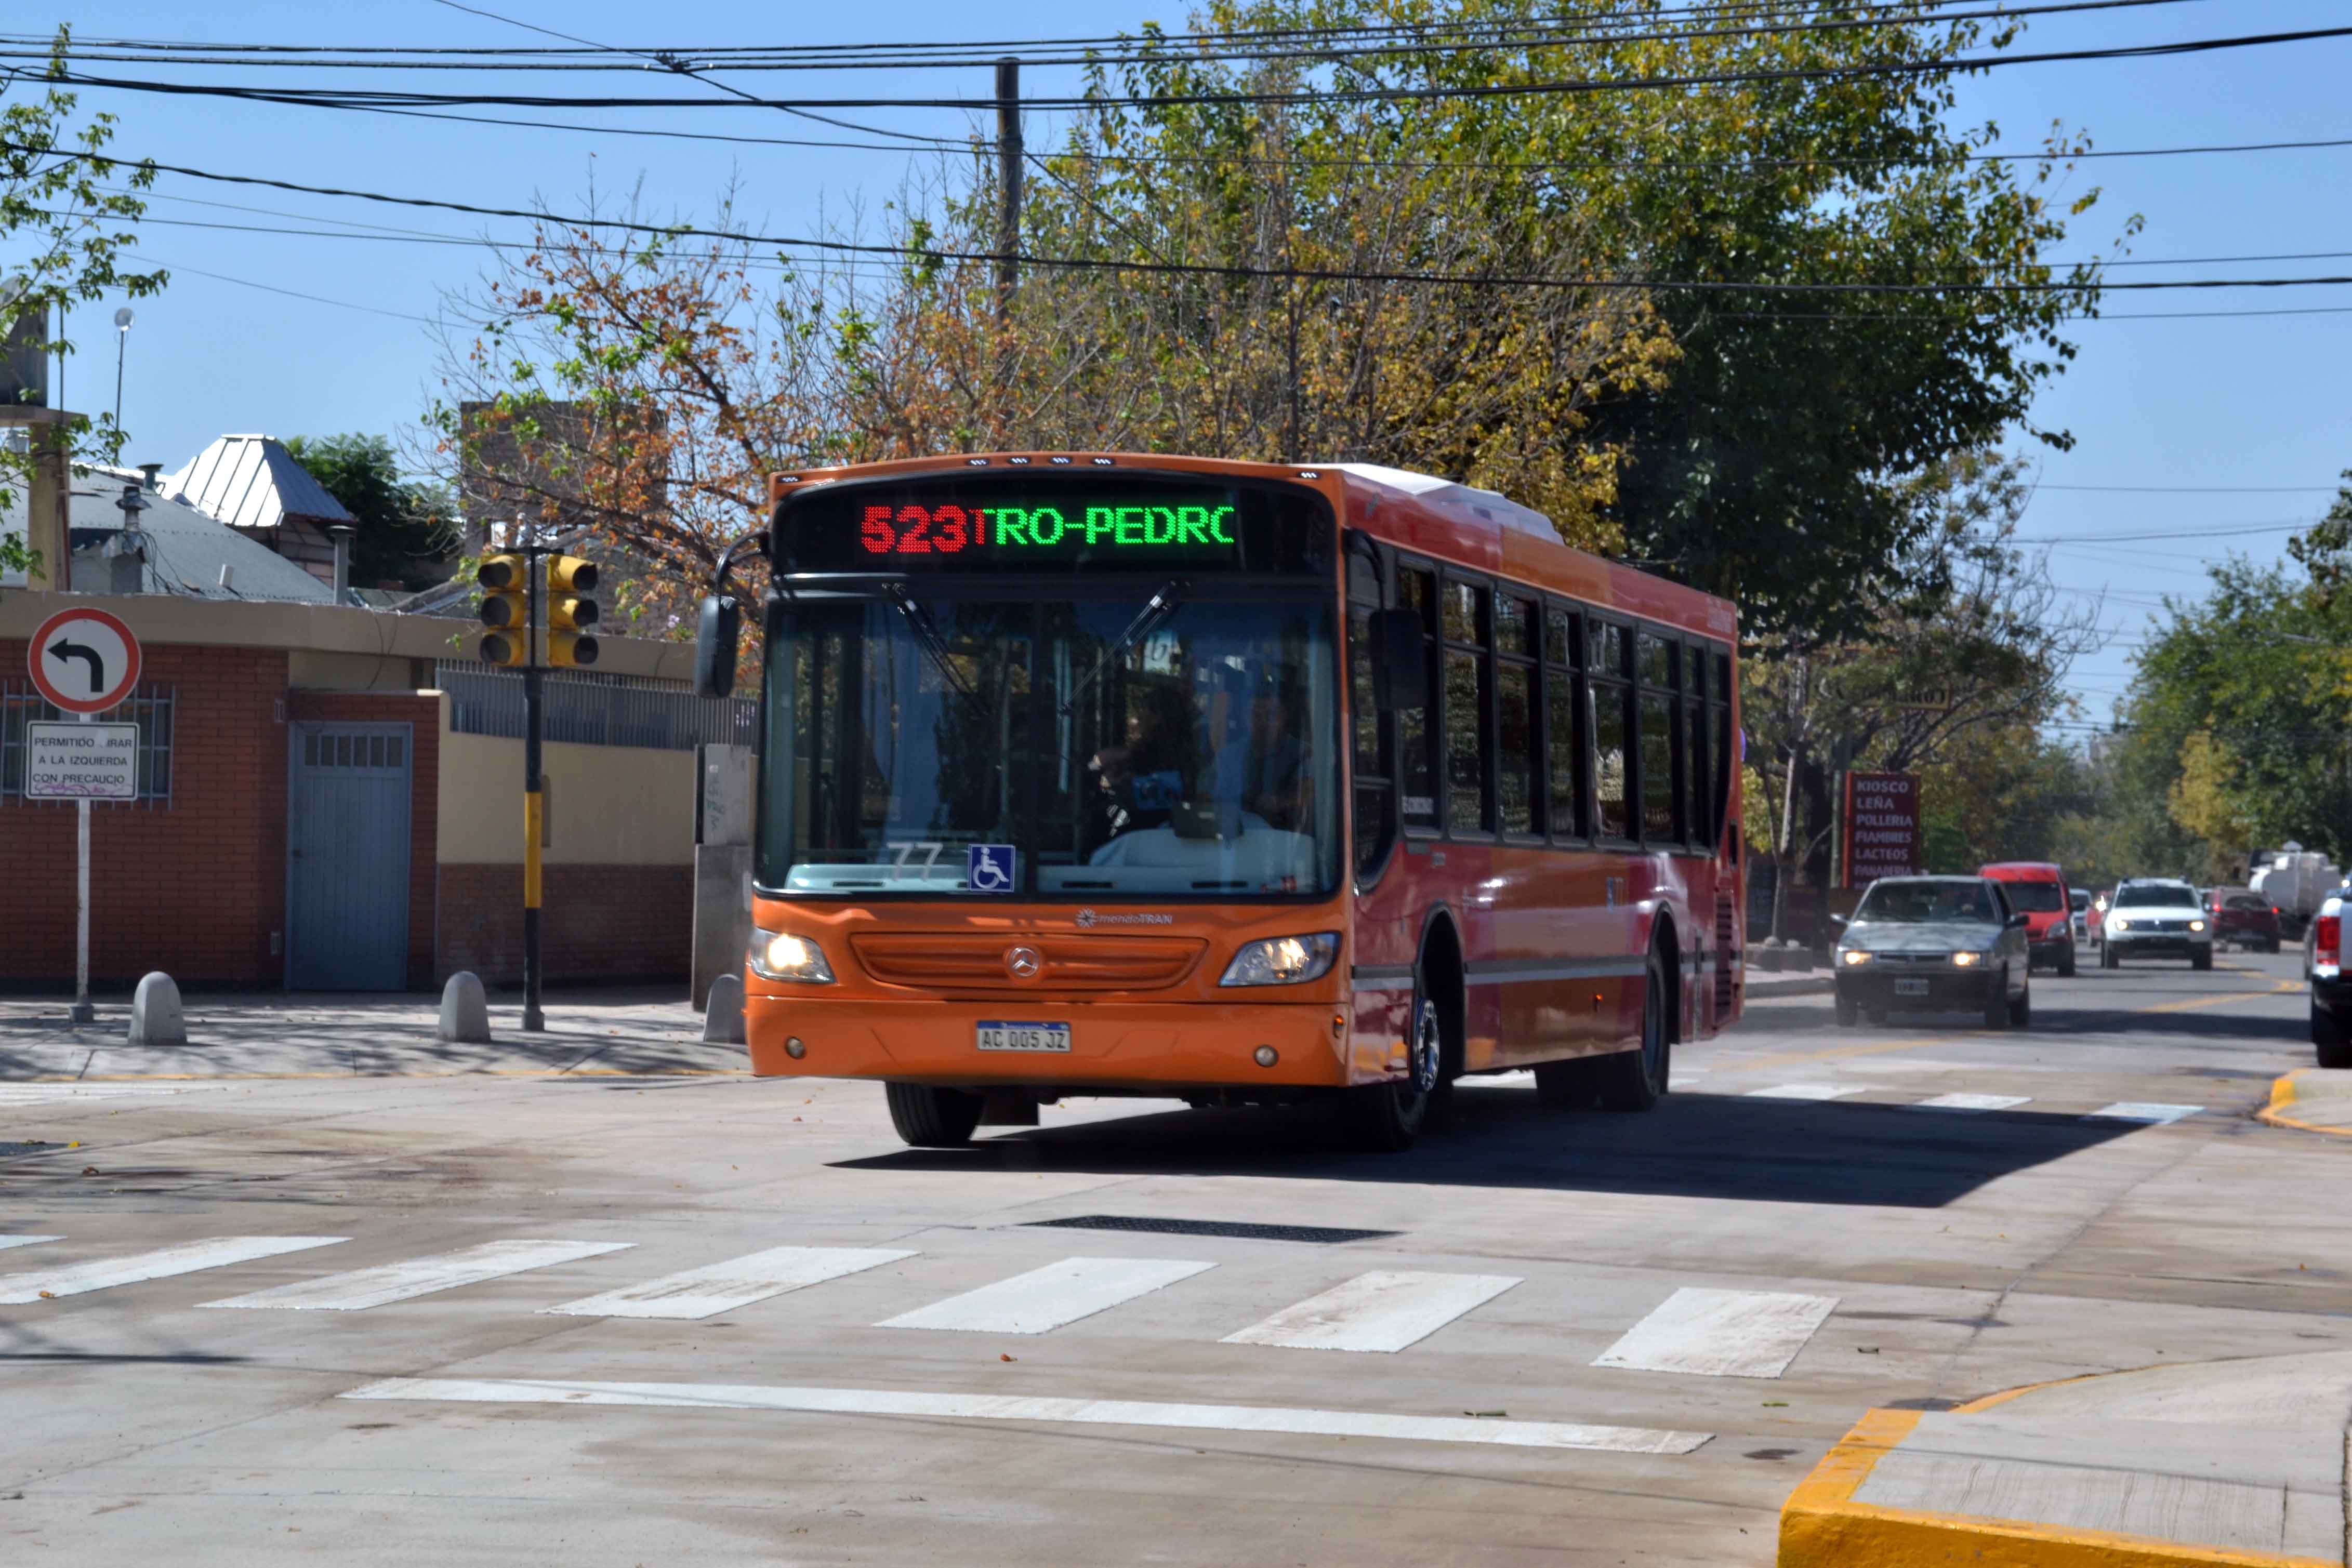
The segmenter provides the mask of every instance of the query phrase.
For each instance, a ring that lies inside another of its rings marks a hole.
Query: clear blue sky
[[[2079,667],[2074,683],[2091,717],[2107,717],[2159,597],[2200,589],[2203,563],[2227,549],[2274,559],[2293,524],[2318,515],[2352,456],[2346,366],[2352,313],[2126,319],[2146,313],[2352,307],[2352,288],[2111,295],[2106,319],[2079,326],[2080,359],[2039,401],[2036,421],[2076,436],[2074,451],[2044,455],[2026,533],[2053,539],[2053,571],[2071,591],[2102,596],[2110,645]],[[175,271],[169,292],[142,305],[130,341],[123,421],[133,434],[128,458],[177,465],[222,432],[389,432],[412,422],[435,392],[424,317],[482,265],[478,249],[183,228],[154,221],[143,248]],[[606,191],[642,178],[656,208],[690,215],[740,176],[748,222],[805,232],[819,208],[886,200],[908,167],[899,152],[754,147],[458,125],[417,119],[94,91],[85,100],[121,115],[120,152],[206,168],[508,206],[572,205],[593,175]],[[2101,150],[2352,138],[2343,83],[2352,77],[2352,39],[2153,60],[2018,66],[1966,85],[1963,119],[1996,120],[2008,148],[2032,148],[2053,120],[2091,133]],[[2094,162],[2074,177],[2105,193],[2064,248],[2069,256],[2100,253],[2134,212],[2147,219],[2133,256],[2151,261],[2352,250],[2352,217],[2343,203],[2352,148]],[[679,0],[659,8],[610,0],[489,0],[487,9],[605,43],[694,46],[1088,36],[1183,19],[1177,6],[1048,0],[997,9],[900,0],[835,9]],[[528,47],[535,35],[425,0],[343,5],[145,3],[61,6],[79,37]],[[2192,0],[2140,10],[2038,20],[2019,47],[2039,51],[2352,24],[2347,0]],[[271,225],[287,219],[194,204],[228,202],[285,214],[455,235],[514,234],[517,225],[279,193],[244,192],[164,176],[152,218]],[[2125,277],[2352,275],[2349,256],[2273,263],[2189,261],[2120,269]],[[842,133],[750,109],[694,118],[604,117],[606,122],[826,139]],[[96,407],[112,394],[112,331],[93,312],[65,389],[75,406]],[[825,77],[839,92],[990,91],[987,71]],[[961,135],[958,113],[902,111],[867,117],[902,131]],[[1030,71],[1030,92],[1073,85],[1072,73]],[[51,19],[17,6],[10,30],[40,28]],[[2219,529],[2261,525],[2273,530],[2219,538]]]

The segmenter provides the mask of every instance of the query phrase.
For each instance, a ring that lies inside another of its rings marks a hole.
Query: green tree
[[[168,280],[164,271],[124,271],[145,204],[131,193],[151,187],[155,171],[146,164],[127,167],[103,154],[113,135],[115,117],[102,112],[77,119],[77,97],[54,84],[64,73],[68,34],[62,26],[55,38],[47,90],[27,97],[39,76],[12,71],[0,76],[0,341],[31,357],[69,354],[75,346],[65,335],[66,312],[75,304],[94,304],[111,294],[135,298],[155,294]],[[75,417],[62,433],[74,459],[114,462],[123,435],[107,415]],[[0,505],[9,505],[33,476],[35,457],[0,442]],[[57,566],[38,559],[22,535],[0,533],[0,567],[31,572],[45,580]],[[109,190],[114,181],[130,188]]]
[[[404,477],[390,442],[384,436],[347,434],[320,437],[295,436],[286,443],[289,451],[355,517],[358,531],[353,542],[352,578],[361,586],[421,589],[442,580],[460,541],[446,493],[435,485]]]
[[[2240,557],[2210,569],[2210,590],[2202,601],[2172,601],[2139,661],[2126,710],[2135,734],[2118,760],[2126,787],[2146,810],[2168,817],[2202,850],[2209,875],[2253,848],[2295,839],[2340,861],[2352,850],[2352,601],[2326,575],[2307,571],[2299,579],[2283,565],[2258,566]]]

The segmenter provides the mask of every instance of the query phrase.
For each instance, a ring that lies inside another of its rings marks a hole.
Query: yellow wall
[[[548,782],[549,837],[544,852],[545,863],[617,865],[690,864],[694,857],[695,752],[548,742],[543,747],[542,770]],[[522,801],[523,744],[520,740],[450,732],[445,699],[439,768],[437,861],[446,864],[520,863],[523,857]]]

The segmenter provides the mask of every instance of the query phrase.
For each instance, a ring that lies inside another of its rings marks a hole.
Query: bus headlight
[[[1294,984],[1315,980],[1328,972],[1336,959],[1339,945],[1338,934],[1327,933],[1254,941],[1238,951],[1219,980],[1222,987],[1238,987]]]
[[[754,929],[748,959],[754,973],[762,978],[814,984],[833,984],[835,978],[821,948],[814,941],[794,935]]]

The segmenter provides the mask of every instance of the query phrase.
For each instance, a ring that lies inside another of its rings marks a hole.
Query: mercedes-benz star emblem
[[[1024,946],[1009,948],[1005,956],[1005,965],[1010,975],[1016,978],[1024,979],[1035,977],[1043,968],[1042,956],[1034,948]]]

